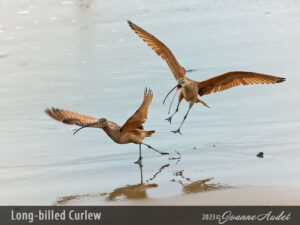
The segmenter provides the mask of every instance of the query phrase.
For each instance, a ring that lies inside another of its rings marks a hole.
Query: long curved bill
[[[170,90],[166,96],[163,101],[163,105],[164,104],[167,98],[174,89],[177,88],[179,90],[181,87],[180,83],[179,85],[178,83],[175,87]],[[176,90],[177,91],[175,95],[176,95],[178,91]],[[173,98],[174,98],[174,97],[173,96]]]
[[[84,128],[94,125],[98,124],[98,122],[94,122],[96,123],[91,123],[81,127],[76,130],[75,131],[73,134],[74,135],[79,131]]]
[[[180,89],[181,89],[181,85],[180,88],[178,85],[176,89],[176,90],[171,102],[169,107],[168,114],[169,114],[173,103],[176,96]]]

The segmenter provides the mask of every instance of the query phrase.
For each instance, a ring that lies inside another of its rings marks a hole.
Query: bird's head
[[[176,95],[180,89],[186,85],[186,80],[185,78],[181,78],[178,80],[178,84],[176,84],[176,86],[171,89],[164,99],[163,104],[164,104],[167,98],[171,92],[175,89],[176,89],[176,91],[173,97],[170,107],[171,107],[171,106]]]
[[[98,124],[100,128],[104,128],[104,127],[108,126],[108,122],[106,118],[101,118],[98,120]]]
[[[184,87],[186,84],[186,79],[184,78],[180,78],[178,82],[178,86],[181,85],[179,86]]]

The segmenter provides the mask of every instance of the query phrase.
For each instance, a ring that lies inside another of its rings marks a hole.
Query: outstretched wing
[[[138,128],[143,129],[143,128],[142,124],[145,123],[147,118],[148,110],[153,98],[153,92],[149,89],[146,88],[144,92],[144,99],[141,105],[138,109],[125,123],[121,128],[120,131],[132,131]]]
[[[175,57],[169,49],[168,47],[155,37],[140,27],[128,20],[128,24],[143,41],[155,51],[157,55],[161,56],[162,59],[166,61],[174,76],[177,81],[181,78],[185,77],[186,70],[178,62]]]
[[[65,110],[54,108],[53,107],[50,109],[46,109],[45,112],[47,114],[51,117],[56,120],[64,123],[73,125],[84,126],[90,124],[95,123],[99,120],[96,118],[80,114]],[[92,125],[89,127],[97,127],[97,125]]]
[[[216,92],[222,91],[233,87],[241,85],[264,84],[270,84],[279,83],[285,81],[285,78],[278,77],[264,74],[251,72],[237,71],[232,71],[234,72],[229,72],[209,79],[201,82],[198,82],[198,94],[201,96]]]

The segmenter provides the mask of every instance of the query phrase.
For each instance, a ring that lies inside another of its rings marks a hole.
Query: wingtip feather
[[[131,28],[132,29],[134,30],[134,26],[133,28],[134,24],[135,23],[133,23],[129,20],[127,18],[127,22],[128,24]]]
[[[52,111],[48,108],[47,107],[44,111],[45,113],[49,115],[51,112]]]
[[[285,81],[287,79],[285,78],[279,78],[276,82],[276,83],[280,83]]]
[[[146,87],[144,91],[144,96],[149,96],[153,95],[153,91],[148,87]]]
[[[52,107],[50,108],[46,108],[44,111],[47,115],[52,116],[52,114],[53,112],[59,110],[56,108]]]

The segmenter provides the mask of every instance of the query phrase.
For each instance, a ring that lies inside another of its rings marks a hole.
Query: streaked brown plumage
[[[186,72],[185,68],[180,65],[177,60],[168,47],[155,37],[140,27],[136,25],[130,21],[128,21],[129,26],[133,29],[138,36],[149,46],[165,61],[166,61],[175,78],[178,83],[167,95],[164,101],[165,101],[168,95],[176,88],[177,88],[169,109],[169,113],[175,96],[180,89],[179,97],[179,101],[177,107],[175,111],[170,117],[166,119],[171,123],[171,119],[178,111],[179,105],[183,98],[189,102],[189,108],[179,128],[172,132],[181,134],[180,129],[186,118],[190,110],[195,103],[202,103],[204,106],[209,107],[206,103],[202,101],[199,97],[213,93],[229,89],[230,88],[241,85],[264,84],[271,84],[283,82],[286,79],[284,78],[258,73],[242,71],[234,71],[223,74],[209,79],[201,82],[196,81],[192,80],[185,76]]]
[[[45,111],[49,116],[56,120],[68,124],[77,125],[81,127],[75,131],[74,134],[83,128],[88,127],[100,128],[115,142],[119,144],[126,144],[130,143],[139,144],[139,159],[135,162],[140,164],[142,159],[141,154],[141,144],[145,145],[149,148],[163,155],[168,154],[164,152],[159,151],[147,144],[143,143],[143,139],[151,136],[155,132],[154,130],[148,131],[144,130],[142,124],[146,122],[149,107],[151,103],[153,98],[153,94],[151,90],[146,88],[144,92],[144,97],[143,101],[141,105],[138,109],[125,123],[122,127],[115,123],[116,122],[109,121],[104,118],[97,119],[93,117],[87,116],[69,111],[55,108],[47,109]]]

